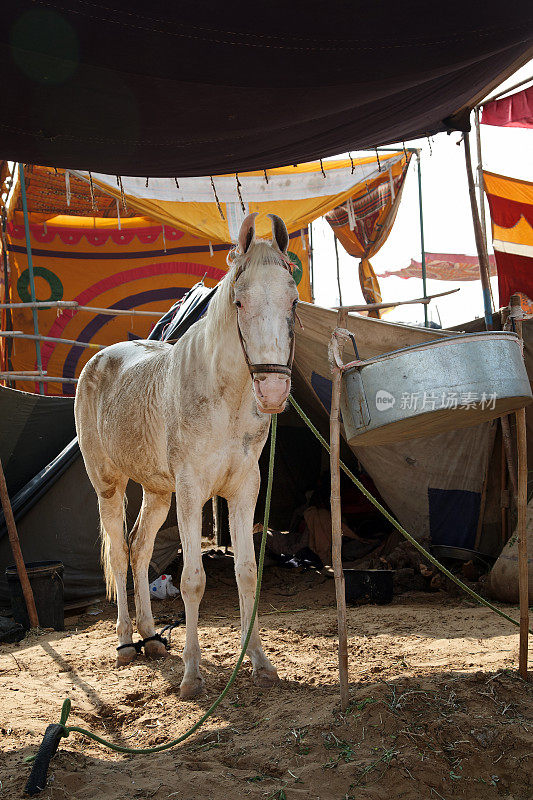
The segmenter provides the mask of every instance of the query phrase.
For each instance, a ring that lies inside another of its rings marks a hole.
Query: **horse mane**
[[[268,241],[260,240],[253,243],[245,254],[237,253],[225,277],[219,282],[217,291],[211,301],[205,318],[210,337],[217,341],[223,330],[234,316],[232,290],[235,280],[245,271],[247,276],[253,281],[258,275],[262,268],[274,266],[284,266],[284,261],[280,252]]]

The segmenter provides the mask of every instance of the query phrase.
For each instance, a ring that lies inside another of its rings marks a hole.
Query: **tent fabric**
[[[479,264],[478,257],[461,254],[454,254],[432,253],[426,252],[425,256],[426,270],[426,277],[433,280],[454,281],[474,281],[480,279]],[[403,279],[416,278],[422,278],[422,262],[411,259],[410,265],[394,272],[389,270],[377,274],[378,278],[398,277]],[[496,275],[496,261],[494,255],[489,255],[490,276]]]
[[[174,227],[160,224],[146,218],[136,217],[122,220],[119,228],[116,219],[56,216],[45,220],[42,215],[30,214],[30,234],[37,300],[75,300],[81,305],[102,308],[135,309],[163,313],[205,275],[205,286],[212,287],[227,273],[226,258],[232,243],[213,244]],[[106,316],[80,310],[39,309],[39,330],[41,335],[106,346],[118,341],[147,337],[158,316]],[[6,238],[10,267],[10,296],[12,302],[29,302],[27,254],[22,214],[15,210],[8,220]],[[96,350],[69,344],[41,342],[43,368],[50,377],[77,378],[82,368]],[[295,266],[293,273],[302,299],[310,300],[307,229],[290,233],[289,255]],[[35,343],[30,340],[13,339],[11,362],[15,371],[36,369]],[[12,309],[13,329],[28,332],[33,330],[31,309]],[[45,383],[45,393],[55,395],[74,395],[74,384]],[[27,390],[34,384],[19,381],[15,386]]]
[[[241,172],[237,175],[205,176],[175,179],[123,177],[121,183],[127,207],[155,220],[176,226],[194,235],[205,237],[214,242],[236,242],[242,221],[250,213],[259,212],[255,230],[259,237],[271,237],[271,225],[266,213],[275,213],[284,220],[289,232],[301,229],[349,198],[361,192],[363,187],[379,179],[392,173],[395,177],[402,172],[407,157],[402,151],[380,155],[379,162],[374,155],[355,159],[337,159],[321,162],[312,162],[254,172]],[[92,177],[93,185],[104,189],[121,202],[122,194],[115,176],[93,173]],[[89,180],[88,173],[75,173]]]
[[[378,281],[369,258],[378,252],[387,239],[394,223],[401,199],[405,179],[411,158],[411,153],[404,152],[394,160],[379,161],[378,172],[371,179],[361,182],[357,192],[342,205],[337,206],[326,215],[326,219],[348,254],[360,258],[359,276],[362,293],[367,303],[380,303],[382,298]],[[369,311],[370,316],[380,318],[380,310]]]
[[[533,128],[533,86],[532,86],[510,96],[487,103],[483,107],[481,123],[494,126],[505,127]]]
[[[489,90],[527,59],[533,25],[533,14],[530,0],[487,1],[482,5],[456,0],[430,6],[417,0],[360,4],[333,0],[310,0],[304,5],[278,0],[251,5],[236,1],[170,4],[164,0],[135,0],[115,5],[69,0],[35,4],[32,0],[3,4],[0,37],[3,52],[0,151],[5,159],[114,174],[177,177],[239,172],[301,162],[356,149],[406,140],[452,129],[469,129],[467,112]]]
[[[4,468],[9,495],[14,495],[38,472],[51,462],[57,455],[74,437],[75,431],[71,400],[55,397],[46,397],[12,389],[0,385],[0,430],[0,458]]]
[[[497,266],[500,307],[508,305],[511,295],[516,292],[522,293],[528,298],[530,303],[533,299],[533,183],[490,173],[484,172],[484,182],[491,215],[493,244]]]
[[[431,529],[443,531],[444,523],[442,507],[430,500],[429,490],[453,492],[470,492],[480,497],[487,461],[492,440],[491,422],[473,427],[381,446],[355,447],[350,448],[373,480],[382,498],[403,526],[417,538],[429,537]],[[331,398],[331,375],[326,346],[336,322],[336,312],[302,303],[298,311],[305,329],[296,331],[295,366],[305,385],[316,415],[329,415]],[[361,360],[397,349],[449,336],[448,332],[418,328],[350,314],[346,326],[355,336]],[[459,494],[449,494],[453,501],[452,508],[458,515],[464,511],[464,497]],[[475,536],[475,525],[470,516],[470,523],[461,533],[466,539]],[[342,352],[345,363],[353,359],[352,346],[347,344]],[[453,536],[453,527],[448,533]]]

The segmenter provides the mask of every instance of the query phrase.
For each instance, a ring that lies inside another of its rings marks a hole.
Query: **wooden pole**
[[[119,315],[128,316],[136,315],[143,316],[161,317],[168,309],[161,311],[146,311],[135,309],[97,308],[95,307],[81,306],[75,301],[37,301],[33,302],[7,303],[0,304],[0,309],[30,308],[43,309],[48,310],[54,308],[61,310],[65,310],[70,309],[76,311],[80,311],[111,316],[115,316]]]
[[[2,464],[0,458],[0,499],[4,514],[10,543],[18,574],[27,608],[31,628],[39,627],[39,621],[34,599],[33,592],[28,577],[21,549],[6,482]]]
[[[527,519],[527,478],[528,474],[527,461],[526,407],[516,410],[517,443],[518,459],[518,523],[517,527],[518,535],[519,604],[520,610],[519,659],[519,672],[522,679],[527,680],[528,664],[529,605],[528,576],[527,533],[526,523]],[[521,306],[519,294],[513,294],[510,299],[511,313],[513,308]],[[518,335],[522,340],[522,319],[514,317],[515,325]]]
[[[336,259],[336,269],[337,279],[339,294],[339,306],[342,306],[342,295],[341,291],[340,270],[340,265],[338,249],[338,244],[336,235],[333,232],[334,239],[334,243]]]
[[[500,484],[501,498],[500,502],[501,508],[501,540],[502,548],[507,543],[508,521],[509,493],[507,483],[507,465],[504,442],[503,441],[503,434],[502,432],[501,449],[501,480]]]
[[[475,194],[475,187],[473,175],[470,149],[469,134],[465,133],[463,138],[464,144],[465,159],[469,193],[476,246],[478,254],[479,265],[483,296],[486,330],[492,330],[493,326],[490,287],[490,273],[486,248],[485,249]]]
[[[333,355],[336,342],[332,339],[330,358],[333,373],[331,410],[330,417],[330,457],[331,491],[332,547],[332,558],[334,574],[337,606],[339,675],[341,706],[342,712],[347,709],[349,699],[348,682],[348,657],[345,585],[342,563],[342,536],[340,482],[340,399],[342,379],[342,372]],[[340,309],[338,316],[338,327],[345,327],[347,313]]]
[[[426,264],[425,244],[424,235],[423,215],[422,192],[421,165],[421,159],[420,150],[418,150],[416,154],[417,160],[418,182],[419,215],[419,219],[421,246],[421,256],[422,278],[424,299],[427,297]],[[425,327],[428,327],[428,316],[427,303],[424,306],[424,323]]]

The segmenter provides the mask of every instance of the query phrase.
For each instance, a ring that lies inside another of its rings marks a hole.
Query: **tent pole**
[[[480,129],[480,120],[479,107],[476,107],[474,112],[476,135],[477,156],[478,162],[477,170],[478,174],[478,184],[479,206],[482,232],[485,249],[487,251],[487,236],[486,219],[484,193],[484,187],[483,168]]]
[[[336,260],[336,265],[337,279],[339,294],[339,306],[342,306],[341,281],[340,283],[340,266],[338,248],[337,237],[333,231]]]
[[[312,222],[309,225],[309,253],[310,275],[310,280],[311,300],[314,304],[314,262],[313,239],[313,227]]]
[[[426,266],[425,245],[424,234],[423,215],[422,192],[421,167],[421,156],[420,149],[417,149],[416,154],[417,159],[418,181],[419,214],[420,226],[421,252],[422,279],[423,285],[423,295],[425,299],[427,296]],[[428,327],[428,314],[427,303],[424,306],[424,323],[425,327]]]
[[[19,163],[18,168],[24,219],[27,257],[31,299],[34,304],[36,299],[30,236],[29,220],[27,202],[26,190],[23,164]],[[35,343],[37,367],[42,373],[42,366],[41,347],[40,340],[36,338]],[[39,337],[38,313],[36,307],[32,307],[32,312],[34,332],[35,336]],[[39,394],[44,395],[44,385],[41,380],[39,383]]]
[[[6,482],[2,464],[0,458],[0,499],[3,510],[10,543],[25,601],[28,613],[31,628],[35,628],[39,627],[39,621],[32,589],[28,577],[21,549]]]
[[[485,320],[485,325],[487,330],[493,330],[492,309],[490,291],[490,285],[488,257],[484,242],[475,194],[475,188],[473,176],[469,137],[469,133],[465,133],[463,137],[467,177],[474,232],[478,257],[483,296]]]
[[[528,569],[527,536],[527,449],[526,416],[525,406],[515,412],[516,416],[517,445],[518,457],[518,494],[517,498],[518,514],[517,530],[518,534],[518,563],[519,585],[520,629],[519,640],[519,675],[527,681],[529,612]],[[521,308],[520,294],[515,294],[510,297],[511,314],[513,307]],[[518,336],[522,341],[522,319],[517,316],[514,320]]]
[[[334,357],[335,333],[334,331],[330,348],[330,361],[332,372],[332,394],[330,420],[330,462],[331,484],[332,555],[337,606],[339,675],[341,706],[342,712],[346,711],[349,701],[348,678],[348,653],[345,584],[342,563],[342,532],[340,486],[340,401],[342,377],[342,372]],[[338,328],[346,327],[347,313],[343,308],[338,311],[337,324]]]

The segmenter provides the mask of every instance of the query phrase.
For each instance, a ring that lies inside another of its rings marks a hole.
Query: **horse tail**
[[[101,517],[100,518],[101,559],[106,587],[106,596],[109,601],[116,602],[116,584],[111,562],[111,550],[110,537],[104,527]],[[124,493],[122,508],[123,522],[124,540],[128,550],[128,563],[129,559],[130,549],[127,528],[127,519],[126,515],[127,501],[126,493]]]

